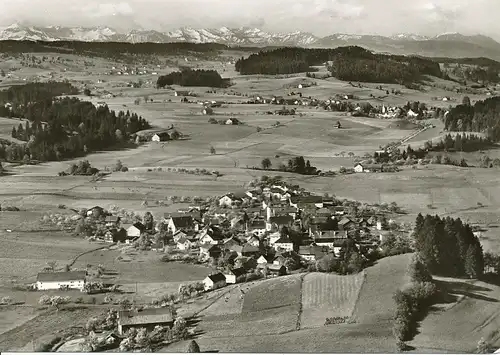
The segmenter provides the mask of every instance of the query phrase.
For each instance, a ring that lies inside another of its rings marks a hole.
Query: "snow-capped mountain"
[[[267,46],[337,47],[336,46],[356,45],[380,52],[389,52],[397,54],[406,54],[410,53],[423,55],[474,56],[500,57],[500,44],[491,38],[483,35],[467,36],[457,33],[446,33],[431,37],[405,33],[387,37],[378,35],[334,34],[324,37],[319,37],[307,32],[275,33],[265,31],[258,28],[250,28],[246,27],[234,28],[225,27],[200,29],[185,27],[169,32],[162,32],[151,30],[133,30],[125,33],[109,27],[96,27],[92,28],[51,26],[47,27],[30,26],[17,23],[0,29],[0,40],[32,40],[51,41],[72,40],[94,42],[129,42],[133,43],[144,42],[163,43],[172,42],[217,43],[229,45],[252,46],[260,47]]]

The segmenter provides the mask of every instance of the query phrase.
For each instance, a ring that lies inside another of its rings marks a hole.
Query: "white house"
[[[269,234],[269,241],[270,245],[274,245],[281,237],[281,235],[279,231]]]
[[[137,222],[127,228],[126,227],[127,237],[131,238],[136,237],[140,237],[141,233],[143,233],[145,229],[145,227],[142,223],[138,222]]]
[[[222,273],[218,273],[216,274],[210,275],[206,277],[203,281],[205,291],[213,290],[226,286],[226,278]]]
[[[238,268],[230,270],[228,273],[223,276],[225,276],[226,284],[234,284],[237,282],[237,278],[241,276],[246,274],[246,270],[245,269],[241,267],[242,268]]]
[[[266,259],[266,257],[262,255],[257,259],[257,264],[261,266],[266,265],[270,262]]]
[[[86,276],[86,271],[75,271],[73,272],[58,272],[40,273],[37,275],[36,288],[39,290],[58,290],[63,287],[67,287],[71,289],[78,289],[83,292]]]

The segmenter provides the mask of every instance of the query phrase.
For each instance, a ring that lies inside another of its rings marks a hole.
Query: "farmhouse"
[[[187,91],[175,91],[174,94],[174,96],[178,97],[179,96],[190,96],[191,94],[191,92]]]
[[[152,141],[155,142],[161,142],[170,140],[170,136],[168,132],[159,132],[161,133],[157,133],[152,136]]]
[[[168,219],[167,226],[168,230],[173,234],[180,230],[189,231],[197,230],[198,225],[190,215],[183,215],[181,216],[173,216]]]
[[[173,326],[174,318],[170,309],[168,308],[151,308],[149,309],[145,309],[134,311],[119,311],[118,316],[118,331],[120,335],[125,334],[130,328],[145,328],[152,331],[157,326]]]
[[[383,170],[383,165],[379,164],[365,164],[359,163],[355,165],[354,170],[356,173],[369,172],[382,172]]]
[[[200,246],[200,250],[199,252],[201,257],[209,257],[216,258],[220,257],[221,253],[222,253],[221,248],[216,245],[210,244],[206,244],[208,245],[202,245]]]
[[[226,280],[226,283],[229,284],[234,284],[238,281],[236,281],[238,278],[239,277],[246,274],[246,270],[242,267],[234,269],[233,269],[228,272],[228,273],[224,275]]]
[[[281,228],[286,227],[290,227],[293,223],[294,220],[292,216],[286,215],[284,216],[278,216],[270,217],[268,222],[266,225],[266,229],[269,231],[274,231],[281,230]]]
[[[247,232],[261,236],[265,234],[267,230],[265,220],[261,219],[255,219],[249,223]]]
[[[325,256],[328,252],[328,248],[323,247],[316,245],[317,246],[312,245],[310,246],[301,246],[299,247],[299,251],[298,253],[301,258],[308,261],[315,261],[320,259]]]
[[[210,107],[206,107],[202,109],[202,114],[205,115],[212,115],[214,112],[212,108]]]
[[[190,240],[184,237],[180,237],[177,241],[176,243],[177,243],[176,245],[179,250],[184,250],[182,251],[188,250],[195,244]]]
[[[206,277],[203,281],[205,291],[213,290],[226,286],[226,277],[221,273],[215,273],[217,274],[210,275]]]
[[[219,201],[219,206],[225,206],[229,207],[238,202],[240,203],[244,200],[248,199],[248,197],[246,193],[228,193],[220,198]]]
[[[139,237],[145,231],[145,227],[141,222],[137,222],[133,224],[126,228],[127,236],[128,238]]]
[[[257,255],[260,251],[259,248],[249,244],[245,244],[242,249],[242,253],[241,251],[242,256],[248,256],[248,257]]]
[[[309,208],[320,208],[324,207],[323,202],[323,198],[320,196],[316,196],[313,195],[309,196],[292,196],[290,199],[290,206],[300,209]]]
[[[272,275],[273,276],[281,276],[286,275],[286,267],[283,265],[279,265],[271,264],[267,266],[268,270],[268,274]]]
[[[289,251],[293,251],[293,243],[288,237],[284,236],[283,236],[281,238],[277,240],[274,244],[274,246],[276,249],[277,250]]]
[[[78,289],[82,291],[85,285],[86,273],[85,271],[76,271],[72,272],[59,272],[39,273],[37,276],[37,280],[35,285],[37,290],[58,290],[62,288]]]
[[[269,261],[265,256],[261,255],[257,260],[257,262],[258,266],[262,267],[263,266],[269,264],[267,263],[271,263]]]

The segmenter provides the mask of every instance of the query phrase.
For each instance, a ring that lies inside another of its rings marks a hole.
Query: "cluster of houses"
[[[121,68],[117,68],[116,66],[112,66],[111,71],[106,73],[108,75],[145,75],[149,74],[156,75],[159,73],[157,71],[151,70],[145,67],[139,68],[132,68],[125,66]],[[160,68],[160,65],[157,65],[157,68]]]

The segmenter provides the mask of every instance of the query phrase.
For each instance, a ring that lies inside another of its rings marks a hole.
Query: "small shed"
[[[152,308],[150,309],[146,309],[135,311],[119,311],[118,316],[118,331],[120,335],[125,334],[130,328],[145,328],[152,331],[157,326],[172,326],[174,321],[173,315],[171,309],[167,308]]]

